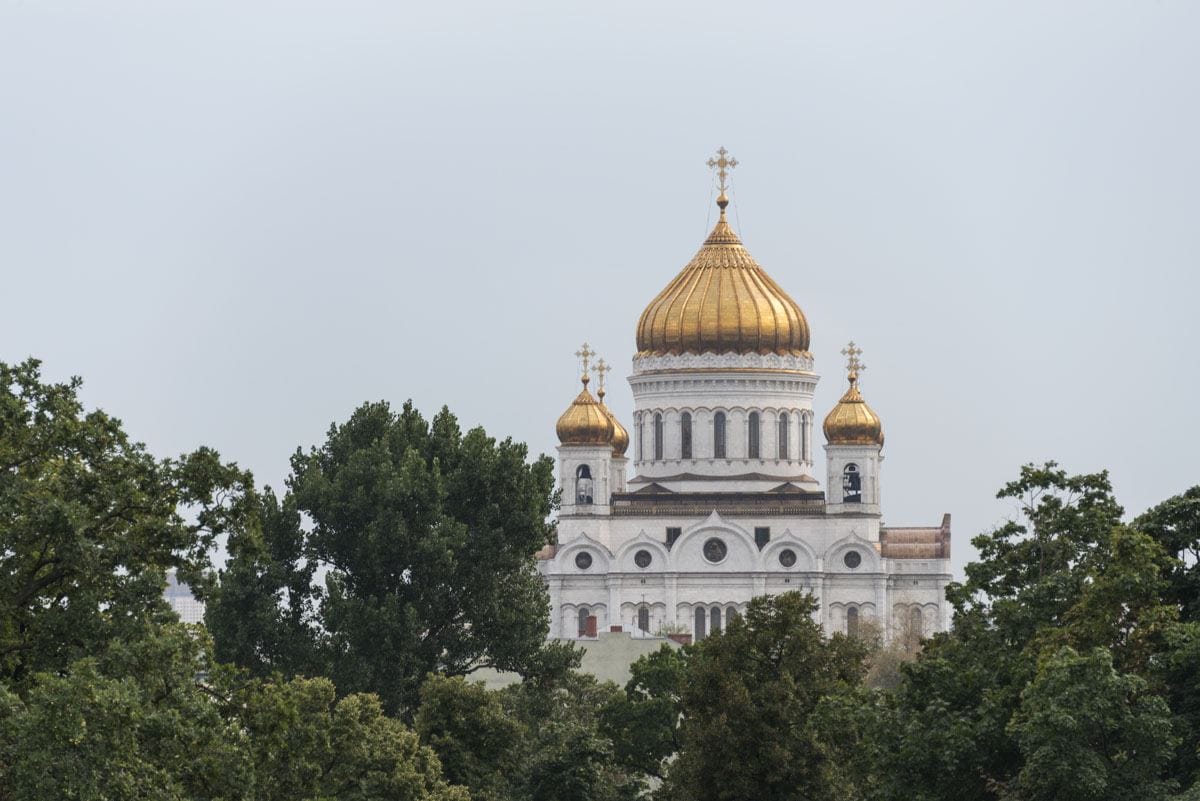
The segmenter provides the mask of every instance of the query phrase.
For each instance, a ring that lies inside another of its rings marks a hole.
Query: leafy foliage
[[[693,648],[681,697],[683,746],[669,770],[661,795],[664,799],[753,799],[840,798],[848,789],[842,781],[829,744],[818,724],[817,709],[824,698],[852,691],[862,677],[866,652],[863,642],[838,634],[826,639],[813,616],[818,607],[812,596],[789,593],[753,599],[743,617],[731,623],[721,635],[707,638]]]
[[[534,569],[533,556],[553,535],[547,518],[555,504],[551,461],[544,457],[529,464],[525,445],[489,438],[481,428],[462,434],[453,415],[445,408],[429,423],[408,403],[397,415],[384,402],[361,406],[344,425],[332,427],[324,446],[293,456],[289,492],[281,502],[264,495],[262,530],[230,543],[233,558],[211,598],[208,622],[217,637],[218,653],[262,676],[278,669],[289,675],[312,672],[331,677],[341,692],[369,691],[379,694],[390,713],[416,708],[419,687],[427,674],[466,675],[485,665],[530,674],[567,667],[573,658],[568,649],[545,649],[549,599]],[[323,593],[310,587],[316,565],[328,567]],[[302,515],[312,519],[311,528],[302,526]]]
[[[12,366],[0,362],[0,680],[20,687],[37,671],[61,671],[116,639],[137,639],[145,628],[174,618],[162,596],[166,570],[176,568],[184,578],[196,579],[217,536],[239,526],[252,495],[249,476],[204,447],[177,460],[156,460],[140,444],[130,442],[119,421],[100,411],[84,412],[77,395],[79,379],[63,384],[43,384],[36,359]]]
[[[601,715],[621,694],[612,683],[599,683],[592,677],[573,672],[549,679],[528,681],[493,692],[459,678],[431,678],[424,688],[416,725],[423,742],[435,751],[446,767],[448,777],[469,787],[473,798],[513,801],[632,801],[643,788],[639,775],[623,767],[614,757],[614,741],[602,724]]]
[[[1154,801],[1167,798],[1175,783],[1161,776],[1177,742],[1172,732],[1169,708],[1164,700],[1150,692],[1143,678],[1114,671],[1111,655],[1101,647],[1083,656],[1066,647],[1047,659],[1022,695],[1021,704],[1008,727],[1019,743],[1024,762],[1011,788],[1003,797],[1033,801]]]
[[[855,760],[857,785],[872,799],[988,799],[1168,797],[1175,787],[1188,788],[1194,783],[1197,684],[1187,685],[1197,669],[1189,638],[1169,591],[1177,565],[1152,536],[1124,525],[1105,473],[1072,477],[1052,465],[1024,467],[1020,478],[1006,486],[999,497],[1019,499],[1022,518],[974,540],[982,559],[968,566],[966,583],[947,589],[955,606],[954,629],[929,640],[915,663],[904,668],[904,681],[875,705],[864,728],[868,760]]]

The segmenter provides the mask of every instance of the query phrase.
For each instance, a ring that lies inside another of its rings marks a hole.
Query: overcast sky
[[[696,251],[714,218],[707,158],[722,144],[736,157],[733,220],[749,250],[807,312],[818,373],[817,414],[821,419],[845,387],[841,349],[851,337],[865,349],[863,391],[887,429],[882,491],[886,523],[936,522],[953,512],[956,571],[971,554],[968,539],[1012,514],[993,494],[1024,462],[1056,459],[1074,473],[1108,468],[1130,514],[1196,484],[1200,234],[1200,4],[1192,2],[853,2],[788,3],[610,2],[72,2],[0,0],[0,360],[41,357],[47,377],[84,376],[86,401],[112,412],[161,456],[209,444],[279,487],[296,446],[310,447],[363,400],[413,401],[429,413],[446,403],[462,420],[553,454],[555,420],[577,391],[575,350],[585,338],[616,368],[609,402],[632,428],[628,375],[638,314]]]

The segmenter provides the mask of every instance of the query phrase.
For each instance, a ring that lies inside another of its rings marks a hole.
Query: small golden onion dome
[[[619,421],[613,412],[604,402],[605,391],[602,386],[597,393],[602,410],[607,414],[613,427],[613,431],[610,443],[616,456],[624,456],[630,444],[630,437],[628,432]]]
[[[722,353],[807,354],[810,342],[809,325],[799,306],[761,267],[746,250],[726,219],[727,198],[723,190],[717,201],[720,208],[719,220],[695,257],[644,310],[637,327],[637,348],[642,355]]]
[[[849,388],[824,420],[823,429],[828,443],[844,445],[884,445],[884,436],[880,419],[864,400],[857,386],[858,372],[852,369],[849,374]]]
[[[584,388],[557,421],[556,429],[561,445],[608,445],[613,438],[613,422],[611,416],[588,390],[589,377],[585,374],[581,379]]]

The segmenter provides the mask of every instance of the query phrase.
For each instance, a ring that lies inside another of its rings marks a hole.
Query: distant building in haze
[[[189,586],[178,581],[175,571],[170,570],[167,577],[168,582],[164,595],[171,606],[176,612],[184,623],[203,623],[205,607],[203,603],[195,598],[191,591]]]

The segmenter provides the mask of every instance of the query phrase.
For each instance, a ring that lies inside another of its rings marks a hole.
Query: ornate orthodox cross
[[[853,341],[850,341],[847,347],[840,352],[847,357],[847,368],[852,380],[856,379],[859,373],[867,368],[858,358],[863,353],[862,349],[857,347]]]
[[[590,378],[589,364],[591,357],[595,356],[596,352],[589,347],[588,343],[584,342],[580,350],[573,355],[581,359],[583,375],[586,378]]]
[[[607,373],[611,371],[611,366],[602,358],[598,360],[595,368],[598,379],[598,395],[602,401],[605,394],[605,378]]]
[[[716,158],[710,158],[707,162],[707,166],[711,169],[715,169],[718,178],[720,190],[723,194],[728,187],[727,181],[728,172],[738,165],[738,161],[734,158],[728,155],[728,152],[723,146],[718,149]]]

